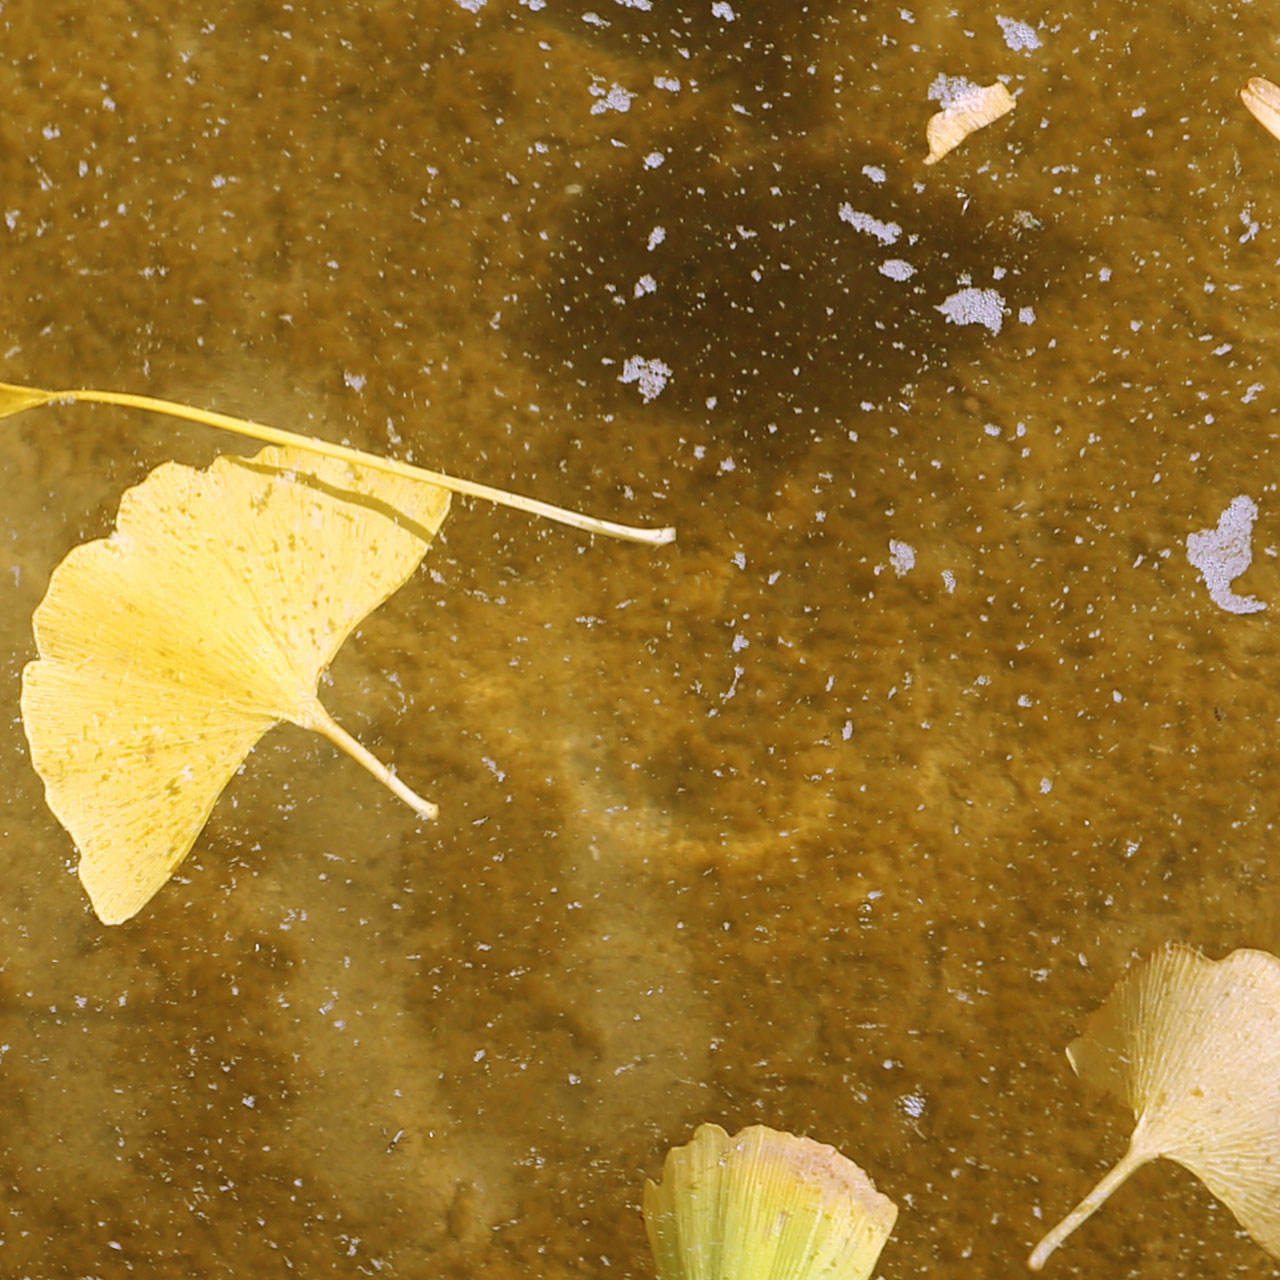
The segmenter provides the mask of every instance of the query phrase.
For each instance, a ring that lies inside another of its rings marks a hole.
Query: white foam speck
[[[915,1093],[902,1095],[897,1101],[900,1107],[910,1118],[917,1119],[924,1113],[926,1106],[926,1100],[922,1095]]]
[[[889,543],[890,561],[895,573],[899,576],[905,575],[914,568],[916,561],[916,553],[914,548],[904,541],[891,539]]]
[[[1019,309],[1018,318],[1021,323],[1029,325],[1035,322],[1036,317],[1034,309],[1029,306],[1025,306]]]
[[[928,99],[938,101],[944,109],[979,92],[981,87],[964,77],[950,77],[940,73],[931,84],[927,94]]]
[[[854,210],[848,202],[839,205],[838,214],[841,220],[858,230],[874,236],[881,244],[888,245],[895,243],[903,231],[899,224],[882,221],[864,212]]]
[[[885,182],[887,178],[887,173],[882,167],[875,165],[868,164],[863,166],[861,170],[862,174],[877,184]]]
[[[1013,51],[1027,51],[1041,47],[1041,41],[1035,30],[1027,23],[997,15],[996,20],[1002,31],[1006,45]]]
[[[647,360],[639,356],[634,356],[626,359],[619,381],[625,384],[636,382],[643,400],[647,403],[662,392],[672,374],[671,368],[660,359]]]
[[[652,10],[652,0],[615,0],[615,2],[623,7],[630,7],[644,11],[648,11]]]
[[[909,262],[899,259],[889,259],[880,264],[879,270],[881,274],[897,281],[904,281],[910,278],[916,270]]]
[[[476,14],[486,4],[487,0],[455,0],[456,3],[463,9]]]
[[[1002,327],[1006,304],[1001,294],[993,289],[982,289],[969,287],[951,295],[936,308],[944,314],[949,321],[956,324],[982,324],[994,333],[999,333]]]
[[[944,586],[948,593],[954,593],[956,585],[956,580],[953,570],[946,569],[941,572]]]
[[[713,16],[720,18],[725,21],[734,21],[736,16],[731,6],[723,0],[714,0],[711,9]]]
[[[1265,609],[1266,605],[1255,597],[1238,595],[1231,588],[1232,581],[1246,571],[1252,560],[1251,542],[1252,528],[1258,513],[1256,502],[1242,494],[1234,499],[1220,517],[1216,528],[1189,535],[1187,541],[1187,554],[1189,562],[1200,571],[1213,602],[1226,611],[1233,613],[1252,613]]]
[[[649,274],[644,274],[637,281],[634,287],[634,297],[638,298],[650,293],[655,292],[657,287],[656,282],[653,276]]]
[[[632,100],[636,95],[615,83],[606,88],[597,84],[590,85],[590,92],[598,100],[591,105],[591,114],[600,114],[611,110],[624,113],[629,111]]]
[[[663,75],[658,75],[653,78],[653,84],[658,88],[669,92],[678,93],[681,88],[681,81],[675,77]]]
[[[665,161],[665,154],[659,151],[654,151],[645,156],[643,162],[645,167],[650,169],[660,167]]]

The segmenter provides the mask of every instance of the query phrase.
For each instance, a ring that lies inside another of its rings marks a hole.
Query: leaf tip
[[[1258,122],[1274,136],[1280,138],[1280,87],[1263,77],[1255,76],[1250,78],[1239,94],[1245,106]]]

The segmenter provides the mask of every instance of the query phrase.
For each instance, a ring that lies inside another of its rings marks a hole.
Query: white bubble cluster
[[[1255,597],[1238,595],[1231,587],[1232,581],[1247,570],[1252,560],[1251,542],[1252,530],[1258,511],[1256,503],[1244,494],[1234,499],[1220,517],[1216,528],[1191,534],[1187,540],[1188,561],[1200,572],[1213,602],[1226,611],[1234,613],[1251,613],[1266,609],[1265,603]]]
[[[997,290],[968,287],[950,295],[937,308],[950,322],[961,325],[972,324],[984,325],[994,333],[1000,333],[1005,313],[1005,300]]]
[[[1028,51],[1041,47],[1041,41],[1035,30],[1027,23],[997,15],[996,21],[1001,28],[1004,39],[1008,48],[1014,51]]]
[[[636,383],[643,399],[647,403],[662,392],[672,374],[671,368],[659,358],[650,360],[639,356],[633,356],[626,360],[619,381],[625,384]]]

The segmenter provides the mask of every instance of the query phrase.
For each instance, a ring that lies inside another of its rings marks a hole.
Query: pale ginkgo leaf
[[[1250,112],[1273,136],[1280,139],[1280,87],[1265,78],[1259,77],[1252,77],[1240,93],[1245,106]]]
[[[79,847],[79,873],[99,917],[119,924],[147,903],[189,851],[223,788],[263,733],[283,720],[323,734],[366,767],[424,817],[434,816],[435,806],[415,794],[334,722],[317,700],[317,680],[352,629],[415,570],[448,511],[450,494],[441,487],[291,450],[268,448],[252,459],[221,457],[207,471],[165,463],[123,496],[113,535],[75,548],[56,569],[33,619],[39,655],[23,672],[22,715],[34,766],[44,781],[48,803]]]
[[[354,464],[391,477],[422,481],[456,492],[534,514],[593,533],[654,545],[669,543],[676,537],[674,528],[639,528],[595,517],[475,482],[267,425],[171,401],[127,393],[90,389],[46,390],[20,385],[0,383],[0,419],[36,406],[62,402],[98,403],[142,410],[209,426],[282,447],[299,449],[308,454]]]
[[[646,1182],[643,1201],[645,1224],[659,1280],[867,1280],[897,1217],[896,1205],[876,1190],[868,1175],[832,1147],[762,1126],[750,1126],[731,1138],[719,1125],[703,1124],[689,1144],[669,1151],[660,1183]]]
[[[930,118],[926,126],[926,140],[930,149],[924,164],[932,165],[960,144],[971,134],[995,121],[1013,109],[1016,103],[1003,82],[997,81],[986,87],[972,86],[962,91],[955,101]]]
[[[1259,950],[1237,950],[1217,963],[1180,944],[1168,944],[1129,972],[1087,1023],[1085,1033],[1067,1049],[1072,1066],[1085,1081],[1127,1102],[1137,1120],[1127,1153],[1067,1218],[1040,1242],[1028,1262],[1037,1271],[1066,1236],[1088,1218],[1135,1169],[1158,1156],[1173,1160],[1195,1173],[1265,1250],[1280,1258],[1280,959]]]

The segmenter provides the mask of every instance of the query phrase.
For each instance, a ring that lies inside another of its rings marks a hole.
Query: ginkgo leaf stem
[[[322,734],[340,749],[358,762],[424,819],[433,820],[438,817],[438,807],[412,790],[366,748],[339,725],[317,701],[312,701],[301,718],[295,720],[300,726]]]
[[[587,532],[650,545],[662,545],[675,540],[675,528],[640,528],[594,517],[531,498],[363,451],[255,422],[158,398],[127,393],[89,389],[48,391],[0,382],[0,396],[6,393],[17,403],[9,412],[19,411],[34,404],[71,401],[128,407],[199,423],[272,444],[292,447],[400,477],[427,482],[449,490],[550,519]]]
[[[1139,1167],[1153,1158],[1153,1153],[1132,1143],[1125,1155],[1095,1186],[1066,1217],[1041,1240],[1028,1259],[1029,1269],[1036,1271],[1041,1270],[1048,1258],[1068,1236],[1099,1209],[1116,1189]]]

